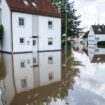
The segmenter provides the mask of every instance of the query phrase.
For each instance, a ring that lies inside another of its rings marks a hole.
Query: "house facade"
[[[91,45],[98,45],[96,44],[100,41],[105,41],[105,25],[92,25],[89,32],[88,39],[88,44]]]
[[[31,52],[44,51],[61,50],[61,17],[59,13],[56,9],[52,4],[50,0],[1,0],[1,21],[4,27],[4,32],[2,44],[1,49],[1,51],[11,53],[18,53]]]

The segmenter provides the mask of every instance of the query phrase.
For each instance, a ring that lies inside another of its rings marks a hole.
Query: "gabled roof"
[[[91,62],[94,63],[101,63],[105,62],[105,55],[94,55],[94,56]]]
[[[88,38],[89,31],[87,31],[83,37],[84,38]]]
[[[93,30],[95,34],[105,34],[105,25],[92,25]]]
[[[6,0],[9,7],[11,11],[21,12],[33,14],[43,15],[48,16],[55,17],[59,17],[60,19],[61,15],[60,14],[55,7],[51,2],[50,0],[27,0],[28,4],[29,5],[25,5],[24,0]],[[32,5],[32,2],[34,2],[36,6]]]

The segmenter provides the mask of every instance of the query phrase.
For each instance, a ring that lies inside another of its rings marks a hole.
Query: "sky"
[[[101,24],[105,24],[105,0],[75,0],[75,7],[77,9],[77,13],[75,14],[80,15],[81,15],[80,21],[81,20],[82,21],[81,24],[80,28],[81,27],[85,27],[87,31],[89,29],[91,25],[98,24],[98,23]],[[74,0],[72,0],[70,0],[70,2],[73,1]]]

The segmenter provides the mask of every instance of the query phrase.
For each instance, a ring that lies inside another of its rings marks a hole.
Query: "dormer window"
[[[23,0],[23,1],[25,5],[29,5],[28,1],[27,0]]]
[[[35,2],[32,2],[32,4],[35,8],[37,6]]]

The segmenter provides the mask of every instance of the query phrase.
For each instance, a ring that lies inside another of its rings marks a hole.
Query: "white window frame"
[[[25,18],[23,17],[18,17],[18,26],[21,27],[25,27]],[[23,19],[24,20],[24,24],[22,24],[24,25],[20,24],[20,19]]]

